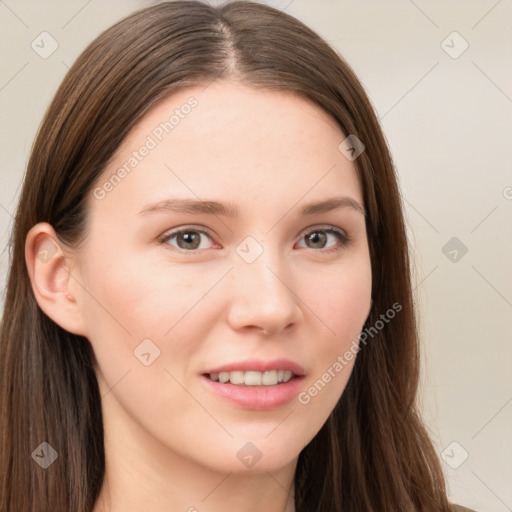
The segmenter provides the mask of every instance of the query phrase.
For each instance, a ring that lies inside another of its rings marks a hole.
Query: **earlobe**
[[[84,321],[80,302],[75,296],[71,282],[73,277],[69,267],[69,258],[65,257],[63,248],[59,242],[53,227],[46,223],[39,223],[30,230],[26,238],[25,251],[26,264],[35,298],[40,308],[56,323],[66,330],[75,334],[86,336]]]

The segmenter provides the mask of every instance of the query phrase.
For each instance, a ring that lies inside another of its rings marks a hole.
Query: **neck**
[[[260,471],[244,468],[223,472],[183,457],[166,447],[126,417],[121,418],[107,413],[104,418],[106,468],[104,482],[93,512],[199,512],[224,512],[228,510],[242,510],[246,512],[295,512],[293,482],[297,459],[274,471]]]
[[[139,512],[143,510],[150,512],[168,512],[172,511],[195,512],[223,512],[227,510],[242,510],[246,512],[295,512],[293,478],[289,478],[291,468],[284,468],[273,472],[241,475],[233,473],[221,474],[204,468],[200,469],[187,463],[175,465],[176,460],[171,461],[166,475],[157,474],[154,467],[138,463],[135,458],[130,461],[125,458],[112,461],[108,465],[103,486],[94,512]]]

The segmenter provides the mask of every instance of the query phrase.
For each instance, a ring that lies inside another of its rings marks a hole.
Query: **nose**
[[[235,269],[231,273],[228,293],[230,298],[229,307],[228,321],[232,328],[239,331],[253,331],[261,334],[272,335],[277,335],[295,327],[300,323],[302,316],[301,301],[295,290],[296,285],[289,269],[277,256],[271,256],[270,251],[266,249],[260,257],[251,263],[240,260],[236,262]]]

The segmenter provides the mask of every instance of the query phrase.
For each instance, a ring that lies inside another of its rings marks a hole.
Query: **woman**
[[[70,69],[47,112],[32,151],[17,212],[0,347],[1,389],[1,511],[10,511],[198,511],[235,510],[316,511],[450,511],[439,461],[415,407],[418,372],[418,347],[401,202],[391,158],[370,103],[352,70],[325,42],[295,18],[263,5],[237,1],[217,8],[190,1],[163,3],[135,13],[100,35]]]

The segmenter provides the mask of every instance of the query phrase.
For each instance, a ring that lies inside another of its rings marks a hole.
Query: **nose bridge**
[[[235,266],[232,278],[234,282],[232,287],[230,319],[234,327],[250,326],[261,327],[266,331],[278,331],[297,321],[300,315],[300,310],[297,298],[293,291],[293,280],[283,254],[279,252],[279,248],[269,243],[262,243],[249,237],[238,246]]]

